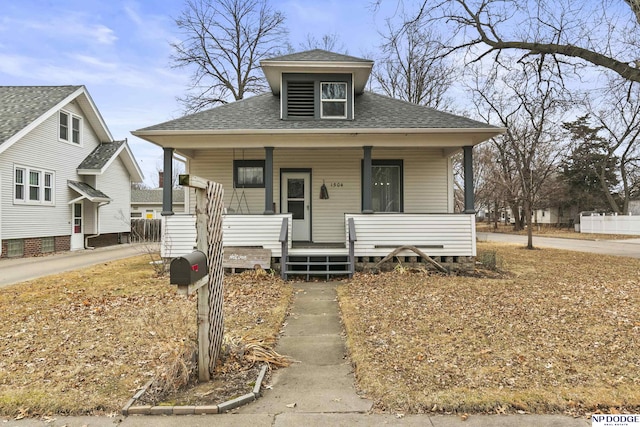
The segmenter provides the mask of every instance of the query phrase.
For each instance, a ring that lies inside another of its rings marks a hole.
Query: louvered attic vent
[[[315,114],[314,107],[314,81],[304,82],[295,82],[289,81],[287,87],[287,117],[309,117],[313,118]]]

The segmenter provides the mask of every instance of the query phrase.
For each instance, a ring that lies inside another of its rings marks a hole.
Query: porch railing
[[[389,254],[392,250],[402,246],[414,246],[421,249],[430,256],[476,256],[475,219],[474,214],[415,214],[393,213],[377,213],[373,214],[345,214],[346,238],[349,239],[351,219],[357,232],[357,240],[354,240],[354,257],[366,256],[383,257]],[[401,256],[416,256],[409,250],[397,254]]]
[[[289,235],[288,230],[289,230],[288,223],[288,218],[283,218],[280,233],[279,240],[281,244],[281,259],[280,264],[281,276],[283,280],[287,280],[287,271],[286,264],[288,256]]]

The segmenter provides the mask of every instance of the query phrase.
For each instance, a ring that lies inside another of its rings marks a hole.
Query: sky
[[[134,136],[129,132],[182,116],[182,107],[175,98],[184,94],[189,82],[189,70],[171,68],[171,42],[178,42],[181,36],[174,22],[184,7],[184,0],[3,0],[0,16],[0,85],[85,85],[115,140],[126,138],[145,176],[145,185],[157,187],[157,171],[162,168],[162,149]],[[379,41],[377,30],[384,26],[384,17],[394,15],[394,1],[383,2],[383,9],[374,14],[370,8],[371,0],[272,0],[272,6],[285,13],[291,45],[297,50],[309,33],[319,39],[325,34],[337,34],[349,55],[362,56],[366,52],[373,52]]]

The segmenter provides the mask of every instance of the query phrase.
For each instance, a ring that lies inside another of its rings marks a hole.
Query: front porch
[[[228,214],[223,217],[223,247],[261,248],[271,250],[271,268],[279,271],[284,279],[291,275],[314,276],[343,276],[371,268],[382,259],[401,246],[414,246],[450,270],[455,270],[472,268],[476,253],[475,214],[428,214],[373,213],[369,214],[344,214],[344,238],[342,242],[327,243],[293,242],[292,237],[292,214],[254,215],[234,215]],[[191,252],[195,246],[195,216],[178,214],[163,217],[163,243],[161,248],[162,258],[171,258]],[[416,265],[421,261],[415,252],[404,250],[397,254],[397,259],[404,264]]]

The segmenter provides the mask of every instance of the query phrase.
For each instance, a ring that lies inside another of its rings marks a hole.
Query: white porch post
[[[273,191],[274,187],[273,182],[273,155],[274,147],[265,147],[265,206],[264,215],[270,215],[274,214],[273,201]]]
[[[174,149],[175,148],[165,147],[163,149],[164,153],[163,190],[163,198],[162,211],[161,215],[164,216],[173,215],[174,213],[172,210],[172,179],[173,175],[172,164]]]
[[[473,168],[473,161],[472,146],[464,146],[463,149],[464,171],[464,213],[471,214],[475,214],[474,197]]]
[[[363,199],[362,204],[362,213],[373,213],[372,202],[372,160],[371,156],[372,152],[372,146],[363,146],[364,153],[363,164],[363,182],[362,195]]]

